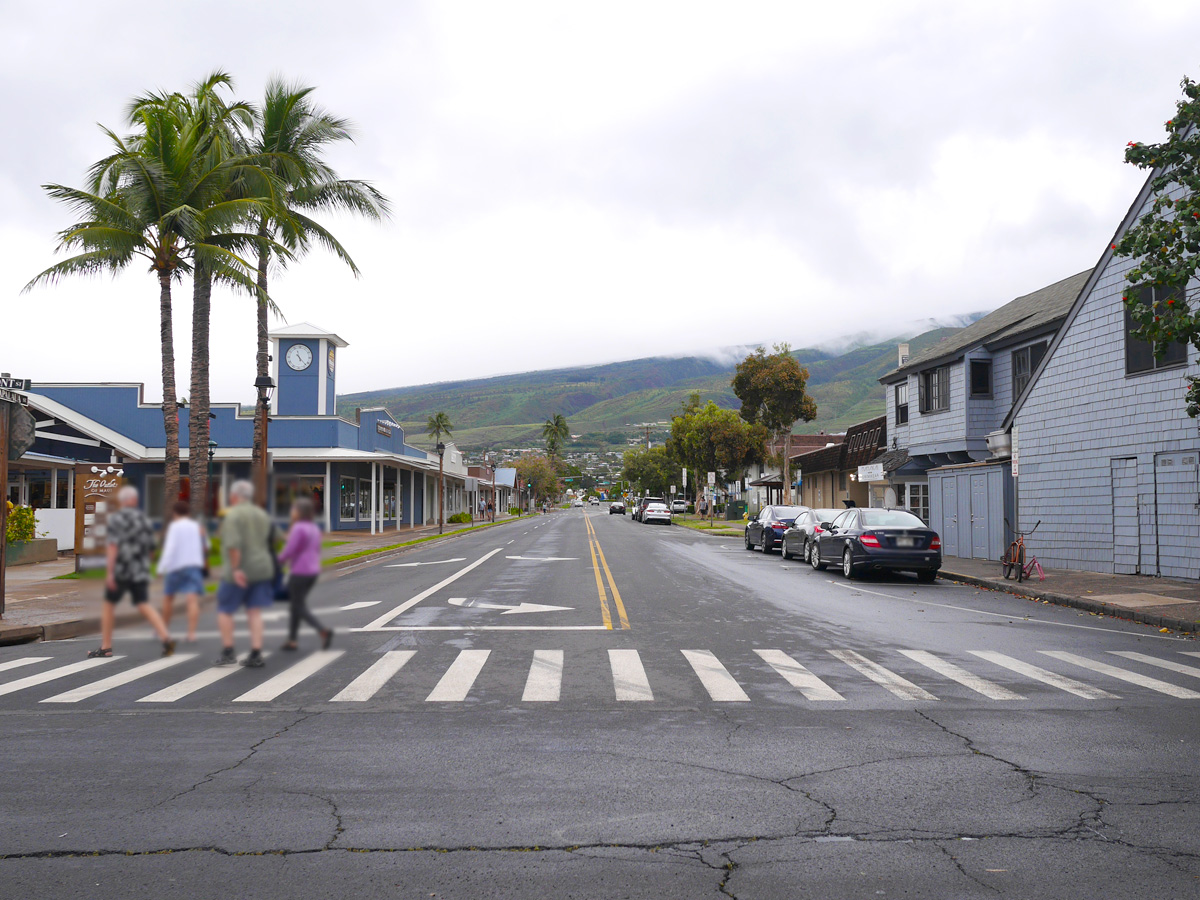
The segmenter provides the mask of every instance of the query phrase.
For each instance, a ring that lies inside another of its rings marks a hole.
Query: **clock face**
[[[288,366],[294,370],[299,371],[305,370],[311,365],[312,359],[312,351],[306,345],[300,344],[294,344],[288,350],[285,357]]]
[[[328,352],[328,370],[331,375],[334,374],[335,368],[335,352],[333,348],[330,348]]]

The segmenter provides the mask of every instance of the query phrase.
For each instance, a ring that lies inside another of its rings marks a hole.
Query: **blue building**
[[[438,457],[408,444],[403,429],[384,408],[359,409],[352,421],[336,415],[337,354],[348,344],[335,334],[306,322],[279,329],[270,335],[276,389],[272,397],[269,429],[271,513],[285,519],[295,496],[311,496],[326,530],[364,529],[376,532],[437,522]],[[145,403],[142,384],[70,384],[35,381],[28,393],[30,410],[35,414],[37,439],[32,449],[11,467],[8,499],[43,510],[38,520],[63,519],[53,530],[63,550],[71,547],[65,524],[73,521],[73,472],[77,464],[119,464],[126,480],[140,489],[148,514],[159,520],[164,513],[163,468],[166,441],[160,405]],[[235,403],[213,403],[210,439],[216,445],[201,465],[211,466],[210,512],[225,506],[232,481],[250,477],[254,410]],[[465,466],[446,466],[447,496],[468,496]],[[182,469],[188,473],[188,415],[182,409],[179,422]]]

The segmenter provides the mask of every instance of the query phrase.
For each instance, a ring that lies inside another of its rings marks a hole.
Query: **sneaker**
[[[264,666],[265,662],[261,652],[257,650],[253,650],[242,663],[243,666],[255,668]]]
[[[228,666],[236,664],[237,660],[236,655],[233,648],[225,648],[219,658],[214,661],[213,665],[218,666]]]
[[[168,640],[163,642],[162,657],[169,657],[174,654],[177,644],[176,640]]]

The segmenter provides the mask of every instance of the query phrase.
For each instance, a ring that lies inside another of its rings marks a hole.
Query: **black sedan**
[[[938,534],[907,509],[853,508],[842,512],[831,522],[821,524],[822,529],[810,553],[810,562],[814,569],[823,570],[829,564],[840,564],[844,577],[853,578],[868,571],[914,571],[921,582],[933,582],[941,566],[941,543]]]
[[[815,542],[816,535],[821,534],[821,522],[830,522],[843,513],[844,509],[810,509],[796,517],[795,522],[784,533],[781,543],[781,552],[784,559],[800,558],[806,563],[810,563],[810,551]]]
[[[609,504],[609,514],[619,514],[624,515],[626,512],[626,508],[624,502],[620,501],[614,501]]]
[[[764,553],[769,553],[780,543],[785,531],[795,520],[797,516],[808,510],[806,506],[766,506],[756,516],[748,521],[745,528],[745,546],[747,550],[757,549]]]

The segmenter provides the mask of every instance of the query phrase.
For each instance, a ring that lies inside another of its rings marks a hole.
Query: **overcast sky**
[[[7,134],[0,149],[0,369],[42,381],[142,381],[149,400],[161,397],[156,282],[144,270],[19,294],[25,282],[54,261],[54,234],[71,220],[39,188],[46,181],[82,185],[86,168],[107,150],[97,122],[122,130],[127,99],[150,89],[181,89],[218,67],[236,76],[239,96],[253,101],[273,72],[317,85],[319,102],[356,122],[358,139],[333,157],[343,176],[369,179],[391,197],[395,216],[383,226],[338,219],[330,222],[363,271],[360,279],[318,251],[274,280],[271,293],[291,323],[312,320],[349,341],[339,360],[339,392],[784,340],[800,347],[868,329],[880,335],[920,319],[987,309],[1094,265],[1143,179],[1121,156],[1127,140],[1160,140],[1184,74],[1200,77],[1200,5],[1193,2],[823,3],[575,2],[312,3],[35,3],[0,0],[0,97]],[[213,400],[249,400],[254,376],[253,301],[224,292],[213,298]],[[188,384],[190,282],[176,290],[178,380]]]

